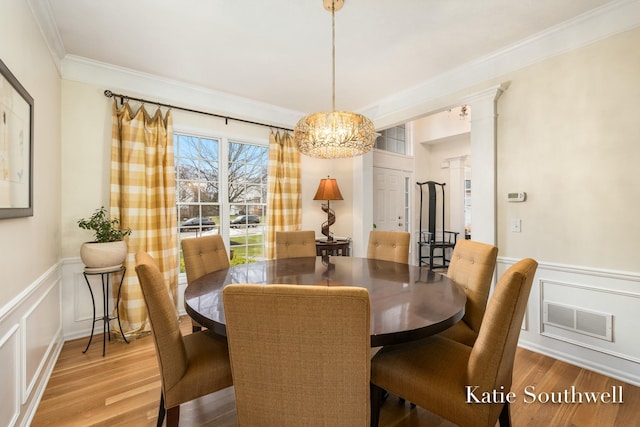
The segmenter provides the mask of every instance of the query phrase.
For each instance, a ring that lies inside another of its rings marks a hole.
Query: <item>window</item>
[[[380,135],[376,140],[375,148],[378,149],[401,154],[407,154],[405,125],[403,124],[391,128],[380,131]]]
[[[212,138],[174,133],[174,148],[176,171],[176,196],[179,239],[211,234],[222,234],[225,238],[225,244],[233,253],[232,264],[248,263],[264,258],[264,247],[265,237],[264,226],[266,203],[268,146],[259,145],[227,140],[226,138]],[[181,272],[185,272],[181,255]],[[224,157],[228,160],[220,162]]]

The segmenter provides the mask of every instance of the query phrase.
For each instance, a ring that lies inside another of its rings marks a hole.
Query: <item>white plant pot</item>
[[[86,242],[82,244],[80,251],[80,256],[88,271],[96,272],[113,270],[119,268],[123,263],[127,254],[127,245],[125,241],[118,241],[105,243],[91,242]]]

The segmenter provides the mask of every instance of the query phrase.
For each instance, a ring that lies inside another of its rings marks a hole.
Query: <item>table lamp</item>
[[[343,200],[343,197],[340,191],[336,180],[329,177],[325,179],[321,179],[318,189],[313,200],[325,200],[326,204],[322,203],[322,210],[327,213],[327,221],[322,224],[322,234],[326,236],[326,241],[333,241],[332,233],[329,230],[330,226],[335,223],[335,213],[330,207],[330,200]]]

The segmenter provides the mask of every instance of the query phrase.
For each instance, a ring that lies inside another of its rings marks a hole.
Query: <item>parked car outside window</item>
[[[204,231],[212,230],[216,224],[212,219],[206,218],[195,217],[189,219],[185,221],[180,224],[180,232],[190,231],[194,231],[200,229],[200,228]]]
[[[256,215],[240,215],[233,219],[230,223],[231,228],[238,228],[243,225],[246,225],[250,227],[254,227],[260,223],[260,218]]]

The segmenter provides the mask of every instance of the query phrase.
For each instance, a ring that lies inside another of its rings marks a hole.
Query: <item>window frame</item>
[[[210,129],[182,127],[174,125],[173,134],[173,146],[174,157],[177,158],[176,152],[175,139],[177,135],[181,135],[218,141],[218,190],[219,222],[216,227],[224,242],[229,255],[231,248],[230,242],[231,238],[230,231],[230,208],[232,204],[228,201],[229,196],[228,187],[229,159],[229,143],[245,144],[265,147],[267,150],[266,162],[268,171],[268,157],[269,141],[268,137],[262,138],[254,137],[238,134],[220,132]],[[176,231],[180,247],[179,250],[181,255],[181,243],[179,225],[182,219],[178,217],[178,224]],[[180,271],[179,276],[179,283],[186,283],[186,273]],[[177,178],[176,181],[176,209],[178,209],[178,197]],[[265,197],[264,204],[264,217],[266,220],[267,201]],[[177,159],[174,159],[174,164],[177,168]],[[262,247],[265,253],[266,253],[266,247]],[[268,185],[266,185],[266,191],[268,191]],[[266,239],[266,232],[263,233]],[[266,246],[266,241],[262,244]]]

